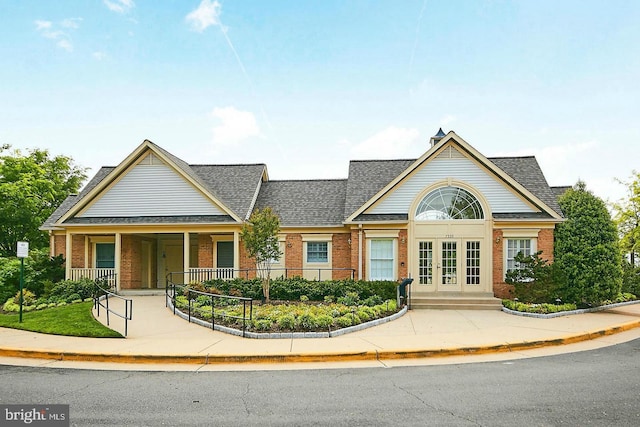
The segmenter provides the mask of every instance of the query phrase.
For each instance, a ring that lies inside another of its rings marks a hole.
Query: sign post
[[[19,322],[22,323],[23,311],[23,299],[24,277],[24,258],[28,257],[29,247],[29,242],[18,241],[17,244],[17,257],[21,259],[20,281],[19,296]]]

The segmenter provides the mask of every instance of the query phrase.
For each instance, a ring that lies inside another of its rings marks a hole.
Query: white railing
[[[72,268],[70,276],[68,279],[73,280],[77,280],[81,279],[86,278],[93,280],[100,278],[104,278],[109,285],[115,287],[116,281],[115,268]]]
[[[234,269],[232,268],[190,268],[188,274],[189,272],[189,283],[195,281],[199,282],[203,282],[208,280],[217,279],[229,280],[235,278]]]

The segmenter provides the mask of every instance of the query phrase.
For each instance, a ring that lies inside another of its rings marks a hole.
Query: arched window
[[[439,188],[429,193],[419,204],[416,213],[415,220],[449,220],[472,219],[483,219],[484,215],[482,207],[478,199],[466,190],[461,188],[448,186]]]

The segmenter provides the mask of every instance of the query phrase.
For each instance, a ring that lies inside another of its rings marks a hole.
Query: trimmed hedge
[[[349,293],[356,293],[360,301],[373,297],[377,300],[395,299],[398,283],[394,281],[373,281],[339,280],[315,281],[297,277],[284,279],[272,279],[270,285],[270,298],[274,300],[298,301],[305,297],[312,301],[324,301],[326,297],[337,299],[345,296]],[[235,279],[230,281],[220,280],[212,280],[204,282],[202,290],[217,289],[221,294],[247,297],[259,300],[263,298],[261,279]],[[194,288],[193,283],[189,286]]]

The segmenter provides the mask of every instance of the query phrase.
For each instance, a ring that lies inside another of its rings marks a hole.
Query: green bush
[[[522,312],[545,314],[576,310],[577,308],[576,304],[571,303],[559,304],[550,304],[546,303],[540,304],[531,304],[505,299],[502,305],[511,310]]]
[[[511,270],[507,271],[506,275],[505,282],[514,286],[514,297],[523,302],[528,303],[553,303],[560,295],[559,287],[555,284],[557,280],[557,270],[554,265],[541,258],[542,250],[536,253],[525,257],[522,252],[518,253],[514,258],[520,265],[519,269]]]
[[[356,293],[358,300],[365,300],[372,298],[371,303],[395,298],[397,283],[393,281],[365,281],[343,280],[312,281],[299,277],[271,279],[270,296],[271,300],[294,301],[300,301],[303,295],[311,301],[334,301],[340,297],[344,297],[349,293]],[[217,288],[222,294],[242,296],[258,300],[262,300],[262,285],[259,279],[243,279],[237,278],[230,281],[218,279],[207,281],[203,284],[207,288]]]
[[[78,280],[68,280],[57,283],[51,290],[49,297],[49,302],[63,302],[61,301],[69,302],[75,299],[81,299],[92,298],[95,292],[95,285],[93,281],[89,279],[82,279]]]
[[[316,324],[319,329],[327,329],[332,326],[334,322],[334,318],[326,314],[321,314],[316,317]]]
[[[23,306],[31,305],[35,303],[36,299],[34,293],[28,290],[23,289],[22,296],[23,302]],[[16,304],[20,304],[20,291],[18,291],[14,297],[14,299],[13,299]]]
[[[315,316],[309,312],[305,312],[297,317],[297,324],[301,329],[308,330],[314,330],[317,326],[317,321]]]
[[[350,314],[346,314],[346,315],[339,317],[336,321],[339,327],[343,328],[352,326],[354,323],[354,317]]]
[[[295,329],[296,324],[295,317],[291,314],[285,314],[277,318],[276,323],[279,328],[283,330],[291,330]]]

